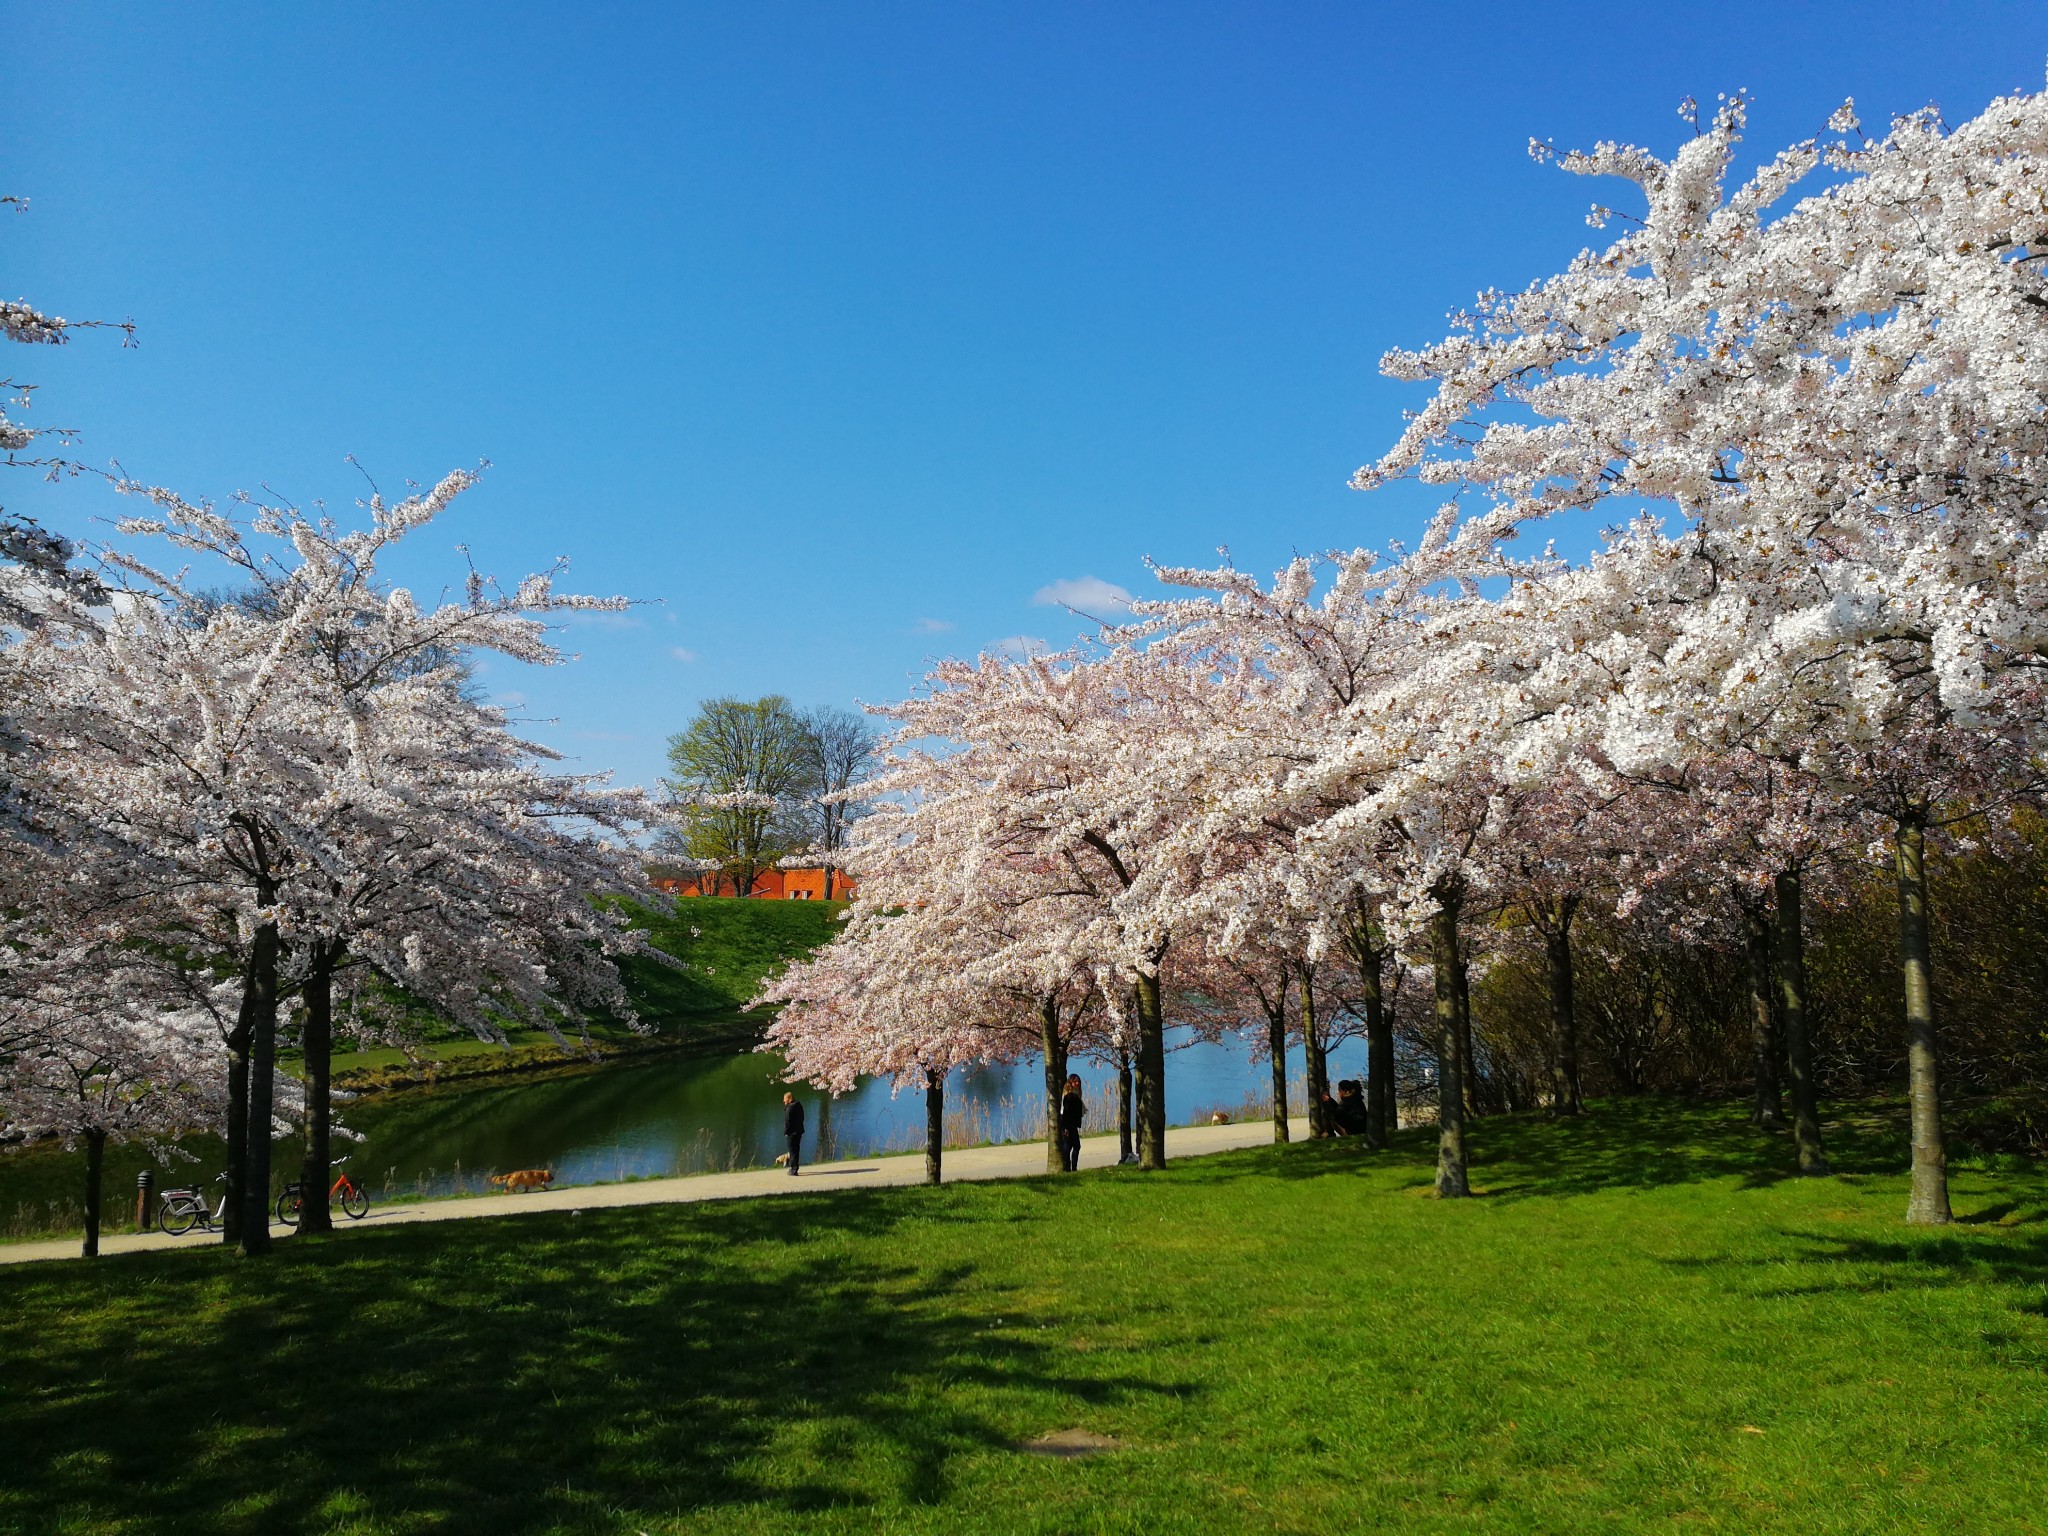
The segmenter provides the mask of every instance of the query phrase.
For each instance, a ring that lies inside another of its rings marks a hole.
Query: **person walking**
[[[1076,1074],[1067,1078],[1059,1112],[1060,1144],[1065,1170],[1069,1172],[1078,1171],[1082,1125],[1085,1115],[1081,1078]]]
[[[784,1128],[788,1148],[787,1157],[787,1171],[792,1178],[798,1174],[801,1158],[801,1147],[806,1125],[804,1108],[792,1092],[786,1092],[783,1101],[785,1107]]]

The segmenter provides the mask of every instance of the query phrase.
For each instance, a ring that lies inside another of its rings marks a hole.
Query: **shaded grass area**
[[[1788,1148],[1747,1130],[1737,1108],[1603,1103],[1581,1123],[1479,1122],[1475,1201],[1431,1199],[1428,1133],[1410,1132],[1386,1155],[1325,1143],[1200,1159],[1151,1176],[1122,1170],[1075,1177],[356,1231],[248,1264],[224,1254],[152,1254],[0,1272],[1,1529],[42,1532],[1343,1531],[2007,1532],[2034,1528],[2048,1423],[2048,1181],[2039,1170],[1959,1173],[1955,1229],[1908,1231],[1894,1122],[1877,1110],[1829,1126],[1839,1178],[1784,1178]],[[1074,1461],[1023,1455],[1018,1442],[1065,1428],[1114,1437],[1121,1450]]]

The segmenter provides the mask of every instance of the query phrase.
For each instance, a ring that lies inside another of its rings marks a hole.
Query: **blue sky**
[[[459,545],[508,578],[568,555],[575,587],[649,600],[629,617],[572,626],[568,669],[493,668],[486,680],[580,764],[646,783],[701,697],[781,691],[806,704],[900,697],[934,658],[1028,636],[1064,643],[1079,621],[1037,598],[1087,580],[1145,592],[1144,558],[1271,568],[1293,553],[1412,534],[1430,498],[1346,490],[1347,475],[1386,446],[1415,395],[1376,376],[1385,348],[1428,341],[1478,288],[1522,286],[1600,238],[1582,223],[1597,186],[1532,164],[1526,140],[1678,142],[1677,101],[1747,88],[1755,157],[1814,133],[1846,94],[1870,122],[1935,101],[1958,121],[2002,91],[2042,82],[2048,13],[2041,5],[1665,6],[955,4],[67,6],[14,11],[10,109],[0,130],[0,190],[33,199],[28,216],[0,221],[0,290],[73,318],[133,318],[138,349],[97,337],[4,360],[41,387],[32,420],[84,429],[83,454],[197,496],[259,485],[344,507],[360,486],[351,453],[387,488],[489,458],[488,480],[410,550],[401,578],[427,591],[460,578]],[[110,511],[104,492],[17,475],[0,486],[8,507],[77,534]]]

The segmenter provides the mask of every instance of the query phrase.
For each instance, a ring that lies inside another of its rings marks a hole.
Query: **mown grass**
[[[795,958],[809,953],[832,938],[846,903],[699,897],[677,900],[670,914],[655,908],[626,904],[635,925],[647,931],[653,944],[681,962],[681,970],[645,960],[630,960],[621,968],[634,1005],[648,1020],[669,1021],[728,1015],[753,1001],[762,981]]]
[[[1426,1132],[1379,1156],[1340,1143],[1262,1150],[1136,1173],[361,1230],[247,1263],[220,1253],[149,1254],[0,1272],[0,1530],[44,1532],[1334,1532],[2015,1532],[2039,1528],[2048,1414],[2048,1180],[2034,1167],[1957,1174],[1958,1227],[1908,1231],[1897,1127],[1881,1113],[1829,1125],[1839,1178],[1788,1179],[1784,1143],[1760,1138],[1728,1107],[1603,1103],[1581,1124],[1483,1121],[1475,1134],[1482,1199],[1432,1199]],[[1025,1454],[1019,1441],[1076,1426],[1116,1438],[1120,1450],[1072,1462]]]

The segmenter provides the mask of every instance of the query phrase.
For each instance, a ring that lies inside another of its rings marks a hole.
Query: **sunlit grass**
[[[247,1264],[217,1252],[147,1255],[0,1273],[1,1529],[12,1531],[1001,1531],[2014,1532],[2039,1522],[2038,1470],[2048,1439],[2048,1181],[2033,1167],[1957,1173],[1957,1228],[1908,1231],[1897,1126],[1876,1111],[1829,1125],[1838,1179],[1786,1179],[1784,1146],[1747,1130],[1737,1109],[1604,1104],[1583,1124],[1483,1121],[1474,1133],[1483,1198],[1450,1204],[1430,1197],[1427,1133],[1377,1157],[1340,1143],[1265,1149],[1136,1172],[356,1231]],[[1071,1462],[1025,1454],[1020,1442],[1065,1427],[1114,1437],[1120,1450]]]

